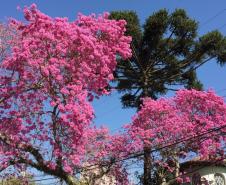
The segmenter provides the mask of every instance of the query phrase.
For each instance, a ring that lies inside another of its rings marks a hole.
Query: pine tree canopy
[[[165,94],[170,90],[175,90],[178,86],[190,89],[193,88],[200,90],[202,89],[202,84],[197,77],[196,70],[201,66],[212,59],[214,59],[219,65],[224,65],[226,61],[226,37],[221,34],[218,30],[214,30],[203,35],[199,36],[198,33],[198,22],[190,18],[183,9],[177,9],[170,14],[165,8],[154,13],[149,17],[146,20],[143,26],[141,26],[136,12],[132,11],[115,11],[111,13],[110,18],[118,20],[123,19],[127,21],[127,35],[131,35],[133,40],[131,46],[134,55],[127,61],[119,60],[115,74],[116,89],[123,93],[121,100],[124,107],[139,107],[141,102],[141,98],[147,96],[156,99],[161,95]]]

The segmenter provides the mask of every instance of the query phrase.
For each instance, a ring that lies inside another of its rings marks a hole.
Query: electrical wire
[[[211,17],[205,21],[201,24],[200,23],[200,27],[201,27],[207,24],[213,20],[217,17],[219,16],[226,11],[225,7],[224,9],[221,10]]]
[[[226,124],[219,127],[217,127],[210,129],[206,130],[206,131],[191,137],[188,137],[182,138],[173,143],[172,143],[162,146],[159,147],[159,146],[160,145],[152,147],[156,149],[154,149],[150,151],[151,153],[156,152],[163,149],[168,148],[181,143],[187,141],[197,138],[201,137],[214,132],[219,131],[224,128],[226,128]],[[143,151],[139,151],[134,153],[130,156],[127,155],[123,157],[125,158],[119,159],[114,161],[114,163],[120,162],[131,159],[139,157],[144,155],[144,153]],[[91,167],[98,166],[98,165],[104,167],[104,166],[108,166],[110,164],[104,164],[102,165],[96,164],[92,165],[90,165],[82,168],[87,168]],[[85,170],[87,171],[96,169],[99,167],[96,167],[91,169]]]
[[[192,139],[207,135],[207,134],[218,131],[224,128],[226,128],[226,123],[225,125],[211,129],[207,130],[206,132],[202,132],[202,133],[192,137],[186,138],[182,138],[178,141],[177,142],[166,145],[160,147],[154,148],[156,149],[151,150],[151,153],[164,149],[168,147],[171,147],[178,144],[182,142],[188,141]],[[114,161],[114,163],[116,163],[124,161],[135,158],[139,157],[144,155],[144,153],[138,152],[140,153],[135,153],[131,156],[120,159]],[[108,166],[108,164],[104,164],[98,165],[100,164],[93,164],[95,165],[90,165],[82,168],[89,168],[83,171],[92,171],[96,169],[99,169],[99,167],[103,167]],[[34,180],[28,182],[36,182],[50,180],[56,179],[56,177],[51,177],[49,178],[36,179]],[[90,168],[91,167],[95,167],[94,168]]]

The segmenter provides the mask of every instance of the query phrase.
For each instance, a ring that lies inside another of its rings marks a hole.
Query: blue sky
[[[226,34],[226,0],[214,0],[216,1],[208,0],[203,1],[191,0],[119,0],[70,0],[41,0],[37,1],[23,0],[8,0],[10,1],[3,0],[0,9],[0,21],[5,21],[9,17],[13,17],[22,20],[23,16],[22,12],[16,9],[17,5],[21,7],[35,3],[37,4],[39,9],[45,13],[53,17],[58,16],[69,17],[70,20],[75,19],[78,12],[85,14],[96,13],[101,13],[106,11],[119,10],[135,10],[139,16],[141,23],[152,13],[162,8],[165,8],[172,12],[176,8],[182,8],[186,10],[190,16],[200,22],[200,27],[199,31],[201,34],[221,27],[222,34]],[[119,96],[116,92],[111,94],[113,95],[104,97],[99,100],[94,102],[94,106],[96,113],[95,123],[100,124],[107,125],[112,131],[116,131],[122,124],[130,122],[131,118],[135,111],[132,109],[121,109],[121,105],[119,100]],[[214,61],[211,61],[198,71],[198,76],[204,84],[205,89],[212,88],[216,90],[221,95],[226,95],[226,86],[225,82],[226,76],[226,67],[217,66]],[[208,20],[221,11],[223,12],[213,19]],[[206,20],[209,22],[205,24]]]
[[[22,12],[17,10],[16,7],[18,6],[22,7],[34,3],[36,3],[41,11],[53,17],[67,17],[71,20],[75,19],[78,12],[85,14],[98,13],[115,10],[135,10],[139,16],[141,23],[152,13],[162,8],[165,8],[172,12],[176,8],[184,8],[190,16],[200,22],[201,27],[198,32],[202,34],[215,29],[222,27],[220,31],[226,35],[226,1],[224,0],[183,0],[104,0],[41,0],[37,1],[23,0],[2,0],[0,10],[0,21],[5,22],[9,16],[22,20],[23,16]],[[112,95],[104,97],[93,103],[96,113],[95,123],[99,125],[103,124],[110,128],[111,131],[116,131],[125,123],[130,122],[132,116],[136,111],[132,109],[122,109],[119,99],[119,95],[116,93],[112,93]],[[198,71],[198,76],[204,84],[205,89],[211,88],[215,89],[218,94],[223,96],[226,95],[226,73],[226,67],[221,67],[215,64],[215,61],[211,61],[199,70]],[[208,20],[221,11],[222,13],[213,19]],[[51,183],[47,181],[46,185]],[[209,23],[204,24],[207,20]]]

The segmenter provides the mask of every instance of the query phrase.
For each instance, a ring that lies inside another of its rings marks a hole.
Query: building
[[[188,161],[181,164],[181,169],[180,171],[184,173],[188,178],[189,176],[190,182],[188,183],[184,183],[184,185],[189,185],[187,184],[196,185],[226,185],[226,160],[217,162],[212,160],[204,160],[197,159],[189,161]]]
[[[103,168],[94,167],[90,169],[81,173],[80,180],[82,183],[92,185],[116,185],[116,182],[115,177],[105,172],[108,170],[103,167]],[[85,164],[88,166],[90,166],[87,163]]]

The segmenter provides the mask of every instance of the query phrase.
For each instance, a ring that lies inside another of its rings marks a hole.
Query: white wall
[[[208,166],[201,168],[200,166],[196,167],[193,169],[190,170],[192,171],[197,169],[197,171],[194,171],[196,172],[190,174],[189,176],[192,183],[192,179],[191,178],[194,173],[198,173],[207,180],[208,180],[211,185],[211,181],[213,185],[214,185],[214,176],[217,172],[218,173],[224,176],[225,182],[226,184],[226,167],[209,166]],[[200,168],[202,169],[199,169]]]

